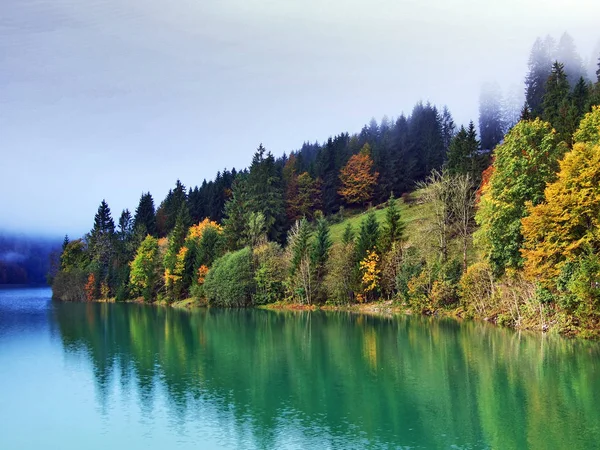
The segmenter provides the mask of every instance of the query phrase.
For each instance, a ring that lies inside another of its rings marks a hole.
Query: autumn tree
[[[476,233],[479,242],[483,247],[496,274],[501,274],[506,267],[518,268],[523,264],[520,250],[523,240],[521,228],[521,219],[527,215],[526,203],[530,202],[535,206],[544,200],[544,187],[555,179],[558,166],[558,161],[564,152],[563,146],[558,144],[558,137],[549,123],[538,120],[520,122],[507,134],[503,143],[496,148],[493,168],[489,182],[483,189],[475,219],[481,227]]]
[[[373,162],[370,154],[371,152],[369,144],[365,144],[359,153],[351,157],[348,162],[342,169],[340,173],[340,180],[342,185],[339,191],[339,193],[349,205],[364,205],[372,198],[379,173],[373,171]]]
[[[531,202],[527,206],[529,215],[522,220],[525,241],[522,253],[525,259],[525,268],[528,275],[547,284],[556,280],[566,264],[588,254],[600,255],[600,237],[597,232],[600,227],[600,141],[590,138],[585,132],[595,120],[598,124],[596,133],[600,133],[600,108],[595,108],[593,112],[586,115],[581,127],[575,135],[584,140],[576,143],[571,151],[567,153],[561,162],[557,180],[546,187],[544,194],[545,201],[534,206]]]
[[[160,257],[158,239],[148,234],[138,249],[135,258],[131,263],[130,284],[132,294],[142,296],[146,302],[151,302],[156,293],[160,279],[161,258]]]

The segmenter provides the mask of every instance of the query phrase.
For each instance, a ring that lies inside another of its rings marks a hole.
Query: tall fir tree
[[[136,209],[133,224],[134,229],[140,230],[155,237],[157,233],[156,224],[156,215],[154,203],[152,196],[149,191],[146,193],[142,193],[138,206]]]
[[[264,215],[267,234],[270,240],[278,242],[282,242],[284,238],[286,220],[285,213],[285,205],[282,181],[282,177],[275,163],[275,159],[270,152],[266,152],[265,148],[261,144],[255,153],[252,161],[247,179],[248,205],[252,212],[259,212]]]
[[[326,275],[326,266],[332,244],[328,224],[325,218],[322,217],[317,220],[317,227],[314,242],[312,246],[311,257],[311,262],[314,272],[315,300],[323,303],[326,299],[326,293],[323,287],[324,279]]]
[[[380,234],[379,225],[374,210],[370,210],[365,218],[362,222],[356,244],[356,260],[360,262],[367,256],[368,252],[378,250],[379,240],[379,232]]]
[[[500,143],[504,135],[505,127],[503,122],[502,101],[502,97],[500,89],[497,84],[487,84],[482,87],[479,102],[479,126],[481,141],[481,145],[482,149],[490,151],[494,149],[498,143]]]
[[[551,39],[542,40],[538,38],[533,45],[528,62],[529,71],[526,77],[526,102],[532,117],[533,118],[542,116],[543,110],[542,104],[546,86],[546,82],[551,72],[552,56],[553,51]]]
[[[570,90],[563,64],[557,61],[552,66],[551,74],[546,83],[545,93],[543,99],[543,118],[553,126],[562,140],[569,141],[570,137],[569,114],[571,105],[570,98]]]

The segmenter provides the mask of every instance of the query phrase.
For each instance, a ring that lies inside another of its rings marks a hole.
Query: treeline
[[[71,241],[65,236],[60,272],[54,281],[55,296],[71,299],[109,297],[124,299],[143,294],[136,286],[135,258],[140,252],[153,255],[156,275],[151,281],[152,287],[144,287],[147,299],[162,298],[171,301],[190,295],[197,282],[200,266],[210,267],[215,258],[225,253],[269,243],[282,249],[302,221],[307,219],[303,231],[314,228],[317,219],[323,218],[323,223],[341,220],[345,214],[344,209],[361,209],[372,203],[384,201],[394,192],[408,192],[433,169],[441,169],[455,132],[455,126],[450,112],[444,107],[441,112],[433,105],[418,103],[408,118],[403,115],[393,122],[384,118],[379,125],[374,119],[355,136],[344,133],[329,139],[322,145],[305,143],[300,150],[277,159],[261,145],[256,151],[250,167],[242,171],[235,170],[219,172],[214,181],[204,181],[201,186],[187,189],[179,180],[156,209],[151,193],[143,193],[134,214],[124,209],[116,224],[106,201],[102,202],[95,217],[93,229],[84,238]],[[203,231],[209,234],[210,245],[209,256],[198,256],[196,247],[205,247]],[[172,273],[179,285],[172,286]],[[185,258],[182,249],[190,250]]]
[[[473,123],[456,129],[449,109],[418,103],[410,116],[368,124],[357,135],[339,134],[321,145],[305,143],[300,150],[278,159],[259,145],[248,170],[221,172],[214,180],[188,190],[179,180],[155,211],[152,195],[144,193],[134,214],[124,210],[116,226],[106,202],[101,203],[91,232],[82,239],[65,242],[54,290],[56,297],[73,300],[105,298],[177,301],[191,296],[219,306],[245,306],[285,299],[308,304],[365,302],[384,297],[395,299],[421,312],[458,307],[464,314],[489,317],[514,326],[549,326],[562,314],[571,327],[592,323],[596,315],[597,288],[595,258],[600,246],[597,235],[600,166],[596,161],[600,131],[600,96],[600,59],[596,81],[586,80],[583,71],[573,83],[572,54],[566,64],[541,58],[540,41],[535,41],[525,88],[526,98],[518,123],[508,125],[488,100],[480,110],[480,130],[488,145],[483,146]],[[329,226],[344,219],[352,211],[388,201],[384,215],[371,211],[356,230],[348,223],[342,238],[333,243]],[[411,208],[420,208],[419,233],[408,233],[402,213],[411,213]],[[392,193],[402,194],[400,205]],[[418,186],[416,194],[406,194]]]

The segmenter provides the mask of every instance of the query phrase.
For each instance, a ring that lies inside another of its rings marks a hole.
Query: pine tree
[[[145,193],[142,193],[138,206],[136,209],[133,221],[133,228],[136,230],[142,230],[145,234],[149,234],[153,236],[157,236],[156,221],[156,216],[153,198],[149,192]]]
[[[532,119],[531,113],[527,103],[525,103],[522,108],[521,113],[520,120],[523,121],[527,121]]]
[[[342,242],[345,246],[349,244],[354,242],[354,232],[352,226],[350,222],[348,222],[344,230],[344,232],[342,238]]]
[[[402,240],[405,226],[401,219],[400,211],[397,206],[397,202],[392,192],[387,203],[386,215],[384,225],[383,224],[382,241],[384,250],[389,251],[395,243]]]
[[[95,270],[94,279],[96,283],[104,283],[109,287],[112,283],[110,270],[111,268],[111,262],[114,256],[115,250],[115,225],[111,215],[110,208],[104,199],[100,205],[94,219],[94,225],[89,235],[89,246],[92,262],[93,260]],[[97,292],[97,285],[93,288]]]
[[[67,234],[65,234],[62,246],[62,251],[64,252],[70,241],[69,242],[69,238]]]
[[[291,254],[291,269],[290,273],[292,278],[299,285],[296,291],[305,303],[312,304],[312,296],[313,286],[311,260],[311,250],[310,239],[311,237],[310,226],[305,218],[295,223],[288,233],[288,247]]]
[[[122,242],[128,240],[131,236],[133,229],[133,225],[131,213],[128,209],[123,210],[119,219],[119,238]]]
[[[442,112],[441,120],[442,126],[442,136],[444,149],[444,153],[448,153],[450,145],[456,133],[456,127],[454,121],[450,112],[445,105]]]
[[[225,217],[223,221],[225,241],[227,249],[232,251],[240,249],[246,244],[245,237],[246,226],[250,212],[248,197],[247,182],[247,175],[241,173],[233,183],[232,196],[225,205]]]
[[[264,215],[267,234],[270,240],[279,242],[283,240],[286,220],[285,213],[285,206],[281,172],[279,174],[273,155],[265,150],[261,143],[254,155],[247,179],[248,204],[249,208],[252,212],[260,212]]]
[[[366,218],[362,221],[356,245],[356,261],[362,261],[367,255],[369,251],[378,251],[379,235],[379,225],[374,210],[370,210],[368,213]]]
[[[552,44],[550,40],[542,41],[539,37],[535,42],[531,51],[528,64],[529,70],[526,79],[526,101],[532,118],[541,117],[543,112],[542,103],[545,92],[546,82],[550,74],[551,68],[551,55],[553,50],[551,47]]]
[[[481,140],[481,145],[482,149],[491,151],[502,139],[504,135],[504,127],[502,109],[502,97],[499,86],[496,84],[483,85],[480,97],[479,114],[479,125]]]
[[[580,56],[577,52],[573,38],[566,32],[560,38],[557,48],[555,58],[563,64],[568,83],[571,87],[575,86],[579,79],[585,76],[585,72],[582,60]]]
[[[569,87],[563,64],[557,61],[553,64],[551,74],[546,82],[545,94],[543,98],[543,116],[545,120],[551,123],[558,133],[560,138],[566,141],[570,140],[569,113],[570,108]]]
[[[329,227],[326,220],[321,217],[317,222],[317,227],[316,234],[311,253],[311,262],[314,273],[315,297],[317,301],[325,301],[325,291],[323,287],[323,282],[326,275],[326,266],[332,244],[330,237]]]

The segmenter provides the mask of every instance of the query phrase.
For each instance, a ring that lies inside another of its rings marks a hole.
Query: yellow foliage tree
[[[340,180],[342,185],[338,192],[349,205],[357,205],[366,204],[372,197],[379,173],[373,171],[373,162],[370,155],[370,149],[369,144],[365,144],[359,153],[351,157],[346,165],[340,170]]]
[[[367,298],[371,297],[379,288],[380,280],[381,279],[380,256],[374,251],[369,251],[366,256],[359,264],[362,277],[361,279],[364,293]]]
[[[525,259],[525,269],[528,276],[544,283],[554,279],[559,275],[564,264],[591,250],[595,253],[600,251],[600,144],[576,143],[573,148],[560,163],[560,170],[557,180],[545,188],[545,202],[535,206],[528,204],[528,216],[522,219],[523,231],[525,241],[522,253]]]

